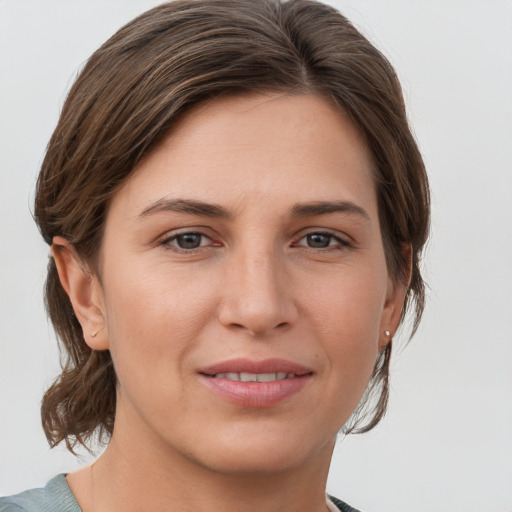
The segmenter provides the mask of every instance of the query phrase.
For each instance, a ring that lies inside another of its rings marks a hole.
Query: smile
[[[269,359],[261,361],[257,361],[246,359],[234,359],[215,364],[207,368],[203,368],[198,372],[200,380],[213,395],[232,405],[250,408],[262,408],[273,407],[287,401],[301,392],[312,380],[314,372],[309,368],[291,361],[280,359]]]

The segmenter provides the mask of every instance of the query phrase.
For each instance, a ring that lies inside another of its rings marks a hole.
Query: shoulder
[[[0,497],[0,512],[82,512],[72,493],[68,485],[64,474],[60,474],[49,481],[45,487],[28,490],[12,496]]]
[[[360,512],[343,501],[337,498],[330,495],[328,497],[331,502],[342,512]]]

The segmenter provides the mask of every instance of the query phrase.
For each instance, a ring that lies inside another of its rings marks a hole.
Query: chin
[[[296,470],[302,466],[311,465],[311,461],[320,458],[324,460],[330,460],[336,437],[335,436],[320,443],[318,439],[308,439],[307,436],[294,435],[289,432],[285,433],[262,431],[253,426],[252,432],[239,436],[230,433],[203,440],[202,447],[189,455],[199,464],[220,474],[238,476],[258,476],[263,477]]]
[[[265,450],[260,450],[259,453],[255,453],[251,450],[243,449],[241,451],[217,454],[209,460],[204,457],[198,462],[205,468],[216,473],[226,475],[241,477],[262,477],[285,473],[292,471],[300,467],[307,459],[304,460],[296,454],[289,454],[284,452],[279,454],[266,452]]]

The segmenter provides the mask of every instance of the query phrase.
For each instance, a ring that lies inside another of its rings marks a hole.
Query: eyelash
[[[317,235],[324,237],[329,237],[329,241],[327,247],[312,247],[299,245],[298,243],[294,243],[293,246],[297,246],[304,247],[307,249],[315,251],[319,251],[342,250],[352,246],[350,242],[345,239],[330,232],[326,231],[312,231],[307,233],[300,238],[299,242],[304,239]],[[338,244],[330,245],[333,240]]]
[[[350,242],[343,238],[327,231],[312,231],[301,236],[298,241],[292,244],[292,247],[302,247],[315,252],[320,251],[325,252],[335,250],[343,250],[353,245]],[[161,244],[170,250],[180,253],[187,254],[195,253],[206,248],[213,247],[220,247],[221,243],[203,244],[203,240],[213,240],[207,235],[198,231],[187,231],[175,234],[162,240]],[[329,238],[327,247],[312,247],[300,244],[302,240],[316,235]],[[188,236],[201,237],[200,245],[198,247],[186,248],[180,247],[176,244],[178,240]],[[331,245],[333,239],[336,243],[335,245]]]
[[[210,240],[212,238],[201,232],[195,231],[187,231],[185,232],[178,233],[162,240],[161,244],[170,250],[180,253],[189,254],[197,251],[209,246],[202,245],[203,240],[207,239]],[[201,237],[201,241],[199,247],[187,248],[179,247],[177,244],[173,246],[173,242],[177,242],[178,239],[183,238],[189,236],[194,236]],[[220,246],[220,244],[215,244],[214,242],[213,246]]]

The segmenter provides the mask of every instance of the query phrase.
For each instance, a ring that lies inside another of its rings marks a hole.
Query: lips
[[[287,360],[274,358],[276,359],[268,359],[260,361],[256,361],[247,359],[235,359],[222,362],[200,369],[199,373],[212,376],[224,373],[241,373],[243,372],[257,374],[265,374],[282,372],[300,376],[305,374],[312,373],[311,369],[297,363]]]
[[[214,378],[223,378],[228,379],[233,381],[252,382],[269,382],[279,380],[283,380],[287,378],[293,378],[297,376],[293,373],[280,372],[274,373],[254,373],[242,372],[238,373],[232,372],[226,373],[218,373],[214,375]]]
[[[301,391],[313,375],[312,370],[302,365],[284,359],[269,359],[261,361],[256,361],[245,359],[235,359],[216,364],[199,370],[200,379],[210,390],[220,398],[230,403],[244,407],[271,407],[285,401]]]

